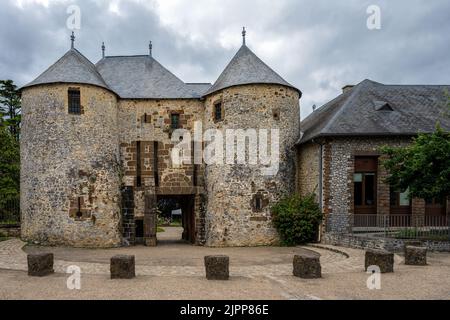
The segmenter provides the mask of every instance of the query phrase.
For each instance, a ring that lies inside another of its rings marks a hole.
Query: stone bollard
[[[110,263],[110,269],[111,279],[131,279],[135,277],[135,256],[122,255],[118,255],[111,258]]]
[[[28,275],[31,276],[42,277],[54,273],[53,265],[54,263],[54,255],[51,253],[40,253],[36,254],[27,254],[28,271]]]
[[[413,265],[422,266],[427,265],[427,249],[426,247],[406,246],[405,253],[405,265]]]
[[[320,256],[309,254],[303,254],[299,255],[295,255],[293,261],[293,275],[300,278],[309,279],[321,278],[321,271]]]
[[[229,280],[229,257],[222,255],[218,255],[216,256],[205,256],[204,259],[206,274],[206,278],[209,280]]]
[[[421,247],[423,246],[423,242],[419,240],[408,240],[404,242],[404,253],[406,257],[406,250],[407,246]]]
[[[389,273],[394,272],[394,254],[383,250],[367,250],[365,254],[365,270],[367,271],[369,266],[378,266],[381,273]]]

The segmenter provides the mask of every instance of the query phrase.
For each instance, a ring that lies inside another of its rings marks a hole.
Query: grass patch
[[[162,227],[157,227],[157,233],[161,233],[165,232],[165,229],[161,228]]]
[[[436,230],[422,231],[417,228],[408,228],[410,229],[405,229],[401,230],[394,234],[394,238],[399,239],[417,239],[422,240],[443,241],[448,241],[450,240],[449,235],[447,230]]]
[[[13,226],[20,225],[20,222],[19,222],[15,220],[4,220],[0,222],[0,226]]]

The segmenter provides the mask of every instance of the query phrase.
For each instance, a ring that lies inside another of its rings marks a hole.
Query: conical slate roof
[[[24,86],[23,88],[42,84],[61,83],[72,83],[89,84],[105,88],[110,90],[100,74],[92,63],[76,49],[72,48],[61,58],[33,81]]]
[[[107,57],[99,61],[96,65],[97,69],[110,88],[119,95],[122,99],[177,99],[200,98],[199,89],[192,85],[187,85],[181,80],[164,67],[157,61],[149,55],[142,55],[140,56],[119,56]]]
[[[219,77],[215,83],[204,95],[205,96],[229,87],[248,84],[278,84],[293,88],[301,94],[300,90],[299,90],[287,82],[260,59],[244,44],[236,54]]]

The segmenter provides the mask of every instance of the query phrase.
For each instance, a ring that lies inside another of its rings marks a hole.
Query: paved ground
[[[310,247],[284,248],[265,247],[249,248],[212,248],[196,247],[184,244],[178,240],[178,230],[168,228],[167,233],[159,234],[160,246],[154,248],[136,247],[101,250],[94,250],[54,247],[48,248],[28,246],[23,249],[24,243],[17,239],[0,242],[0,299],[70,299],[75,298],[98,299],[294,299],[450,299],[450,254],[429,254],[429,267],[416,267],[404,266],[402,257],[396,256],[395,274],[382,275],[382,289],[373,291],[366,288],[367,275],[363,270],[364,254],[362,250],[339,248],[345,255],[320,248]],[[324,279],[314,280],[302,280],[292,276],[292,255],[310,250],[320,255]],[[29,278],[26,273],[26,254],[24,250],[28,252],[53,252],[55,256],[55,274],[44,278]],[[206,281],[202,257],[209,254],[226,254],[230,256],[230,281],[222,282]],[[136,256],[136,268],[137,278],[133,280],[109,280],[109,258],[117,254],[132,254]],[[66,270],[69,265],[78,265],[82,271],[82,289],[73,291],[68,290],[66,284],[67,277]]]

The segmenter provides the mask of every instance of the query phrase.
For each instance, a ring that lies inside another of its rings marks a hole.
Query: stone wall
[[[0,237],[10,237],[14,238],[15,237],[20,237],[21,231],[20,225],[6,225],[0,224]]]
[[[354,192],[353,186],[354,160],[356,156],[380,156],[379,148],[384,145],[395,146],[406,146],[411,140],[407,137],[374,137],[370,138],[358,137],[350,138],[329,138],[325,146],[324,155],[324,212],[326,215],[333,214],[342,217],[353,214]],[[378,167],[378,189],[377,206],[378,214],[385,214],[389,209],[390,198],[389,191],[389,187],[384,180],[386,173],[380,161]],[[336,228],[342,230],[348,222],[337,219],[329,219],[336,224]],[[328,230],[333,230],[330,226],[328,226]]]
[[[295,191],[295,180],[296,154],[294,146],[299,136],[299,94],[295,90],[277,85],[247,85],[229,88],[207,97],[205,103],[205,129],[213,128],[218,129],[280,129],[280,165],[278,173],[273,176],[264,176],[261,171],[262,165],[221,165],[211,164],[206,166],[206,187],[208,196],[206,210],[206,246],[243,246],[270,245],[278,242],[278,235],[271,222],[270,206],[282,197]],[[222,103],[224,117],[223,121],[214,121],[214,105],[218,102]],[[262,208],[256,208],[254,203],[260,203]]]
[[[404,249],[405,241],[411,241],[407,240],[387,238],[366,237],[346,234],[326,233],[322,239],[322,243],[331,245],[347,247],[359,249],[381,249],[393,252],[403,252]],[[438,241],[426,240],[421,243],[431,251],[442,252],[450,252],[450,241]]]
[[[213,246],[237,246],[268,245],[278,243],[278,235],[271,222],[270,206],[282,197],[295,191],[296,152],[293,147],[299,136],[299,95],[297,91],[280,85],[249,85],[230,88],[205,99],[155,100],[118,100],[112,92],[90,85],[55,84],[27,88],[23,91],[22,178],[22,239],[44,244],[89,247],[112,247],[134,242],[134,220],[145,220],[145,197],[163,195],[193,195],[197,244]],[[192,133],[195,121],[201,121],[204,130],[210,128],[251,129],[280,129],[280,160],[278,173],[273,176],[263,176],[261,170],[265,165],[201,165],[185,164],[178,167],[171,162],[172,141],[171,116],[174,112],[179,115],[180,127]],[[82,115],[68,114],[68,88],[80,88]],[[224,120],[216,123],[213,119],[214,102],[222,100],[224,108]]]
[[[74,84],[57,84],[26,88],[23,92],[22,100],[21,175],[21,203],[22,239],[43,244],[91,247],[113,247],[121,244],[120,223],[120,191],[117,107],[116,96],[107,90],[95,86]],[[81,104],[84,112],[80,115],[68,114],[68,88],[79,88],[81,93]]]
[[[298,148],[298,152],[297,159],[298,157],[297,180],[297,188],[298,192],[301,196],[305,196],[310,194],[314,192],[317,196],[319,193],[319,186],[320,164],[319,162],[321,158],[320,155],[320,145],[312,143],[308,143]]]
[[[141,165],[142,187],[156,188],[154,173],[155,173],[154,162],[157,153],[158,188],[155,192],[162,194],[194,194],[200,190],[193,188],[194,180],[194,165],[173,166],[170,153],[175,144],[171,141],[170,115],[175,113],[180,115],[180,128],[188,130],[192,132],[195,121],[203,121],[203,103],[199,100],[124,100],[119,102],[119,122],[120,130],[119,137],[121,145],[121,158],[124,169],[124,185],[136,187],[136,170],[139,160]],[[140,159],[137,159],[137,140],[141,143]],[[136,203],[142,203],[142,208],[138,207],[136,214],[143,211],[143,201],[137,199]],[[202,170],[197,170],[199,177],[198,181],[200,186],[202,181]],[[136,190],[137,198],[140,190]]]
[[[135,219],[142,219],[144,215],[145,195],[190,195],[203,194],[204,178],[202,165],[186,164],[177,166],[172,163],[171,152],[175,145],[172,141],[171,114],[179,114],[180,129],[186,129],[193,135],[194,121],[202,122],[204,110],[203,102],[197,99],[183,99],[173,100],[120,100],[119,105],[119,131],[121,162],[123,167],[123,181],[125,186],[133,188],[135,209],[134,214]],[[197,234],[202,235],[203,225],[197,225]],[[200,212],[195,210],[196,220],[201,224]],[[195,208],[200,208],[201,204],[197,203],[201,199],[197,197]],[[138,165],[140,169],[140,181],[138,181]]]

